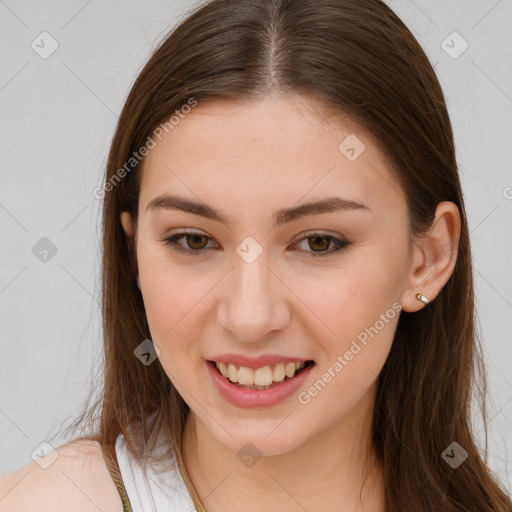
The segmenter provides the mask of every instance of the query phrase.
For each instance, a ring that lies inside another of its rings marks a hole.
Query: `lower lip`
[[[263,408],[275,405],[287,399],[299,389],[306,379],[314,365],[312,364],[298,373],[293,378],[284,380],[275,384],[270,388],[261,390],[244,388],[232,383],[230,380],[221,375],[211,362],[206,362],[207,367],[216,388],[223,397],[227,401],[233,405],[246,408]]]

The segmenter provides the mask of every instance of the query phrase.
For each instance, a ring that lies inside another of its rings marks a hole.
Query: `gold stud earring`
[[[429,303],[429,299],[424,295],[420,293],[417,293],[415,296],[417,300],[421,301],[425,305]]]

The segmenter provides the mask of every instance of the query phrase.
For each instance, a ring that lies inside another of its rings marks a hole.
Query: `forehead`
[[[228,209],[230,203],[242,206],[274,206],[278,208],[338,194],[356,201],[366,202],[373,210],[392,207],[397,204],[397,198],[403,202],[402,192],[386,158],[379,148],[379,144],[369,132],[347,117],[339,116],[334,117],[313,101],[300,96],[286,97],[268,97],[257,102],[227,101],[199,102],[188,114],[183,114],[173,128],[164,133],[143,161],[139,210],[144,210],[151,199],[163,193],[178,193]]]

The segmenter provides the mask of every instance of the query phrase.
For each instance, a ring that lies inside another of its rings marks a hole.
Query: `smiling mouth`
[[[280,383],[292,379],[307,368],[316,364],[312,359],[307,361],[298,361],[290,363],[279,363],[265,366],[260,368],[254,369],[246,367],[239,367],[231,363],[227,364],[223,362],[206,361],[211,365],[227,380],[237,386],[242,388],[263,390],[271,388]]]

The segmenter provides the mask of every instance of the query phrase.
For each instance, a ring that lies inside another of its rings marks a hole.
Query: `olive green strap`
[[[115,451],[115,445],[112,445],[111,451],[105,461],[113,481],[119,493],[123,506],[124,512],[133,512],[130,502],[128,498],[126,490],[123,483]]]

